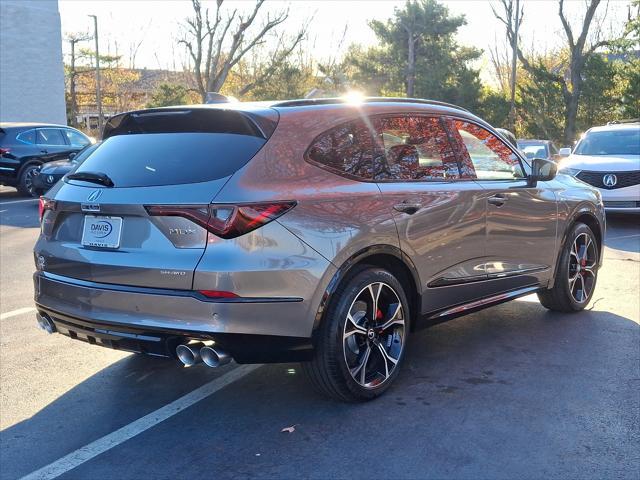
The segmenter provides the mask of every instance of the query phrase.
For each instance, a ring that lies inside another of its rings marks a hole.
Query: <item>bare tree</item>
[[[136,62],[136,58],[139,50],[143,43],[148,32],[148,31],[152,24],[152,20],[150,20],[147,25],[143,29],[142,34],[139,40],[134,40],[129,43],[129,59],[128,57],[129,69],[135,69]]]
[[[179,43],[185,46],[193,64],[193,70],[199,93],[205,102],[207,92],[219,92],[233,67],[248,53],[255,47],[265,42],[267,34],[287,19],[289,14],[287,10],[279,12],[272,17],[269,13],[257,32],[251,32],[250,28],[255,22],[264,0],[257,0],[253,9],[248,15],[240,15],[235,8],[224,20],[221,9],[224,0],[217,0],[215,12],[212,19],[207,8],[203,10],[200,0],[192,0],[194,16],[186,20],[187,30]],[[288,44],[279,46],[277,55],[273,58],[274,62],[280,61],[291,53],[304,35],[303,30]],[[267,67],[263,72],[266,77],[272,75],[274,70]]]
[[[77,112],[78,108],[77,104],[76,83],[76,79],[78,72],[76,65],[76,61],[77,57],[76,52],[76,44],[80,42],[86,41],[92,38],[88,33],[71,33],[66,35],[66,39],[70,45],[70,63],[68,71],[70,108],[69,116],[71,121],[71,126],[77,126]]]
[[[508,39],[512,47],[516,50],[518,58],[524,68],[537,78],[557,83],[561,86],[564,103],[564,110],[565,123],[563,136],[565,144],[573,143],[576,133],[576,118],[583,85],[582,74],[587,61],[597,48],[611,44],[608,40],[600,40],[601,29],[599,24],[590,39],[589,32],[597,9],[602,0],[587,0],[587,7],[580,31],[577,38],[568,20],[564,10],[564,0],[558,0],[559,15],[567,41],[569,56],[568,68],[566,74],[553,72],[528,60],[518,45],[516,34],[513,23],[509,21],[507,7],[511,0],[500,0],[505,13],[504,17],[496,13],[497,18],[506,26]]]
[[[524,13],[524,9],[520,5],[520,0],[500,0],[504,11],[504,18],[500,17],[493,6],[491,7],[494,15],[506,24],[508,40],[512,50],[511,67],[511,71],[509,79],[510,87],[510,105],[509,122],[511,131],[515,133],[516,113],[516,104],[515,100],[517,67],[517,55],[520,25],[521,25]]]
[[[509,91],[510,81],[510,75],[509,60],[507,57],[505,45],[498,45],[497,39],[493,48],[489,48],[490,60],[494,70],[495,79],[498,83],[499,87],[501,93],[506,95]]]

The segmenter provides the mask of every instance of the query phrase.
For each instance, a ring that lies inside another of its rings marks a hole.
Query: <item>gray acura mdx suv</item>
[[[322,392],[343,400],[369,400],[387,389],[398,374],[410,333],[416,329],[536,291],[544,307],[567,313],[583,309],[592,296],[601,259],[604,230],[603,206],[598,191],[567,175],[555,175],[555,163],[537,158],[529,162],[488,124],[464,109],[434,101],[372,98],[354,104],[335,99],[187,106],[129,112],[110,119],[104,131],[104,143],[41,200],[41,235],[35,247],[35,299],[41,328],[97,345],[180,359],[186,366],[202,362],[215,367],[233,359],[239,363],[302,361],[311,380]]]

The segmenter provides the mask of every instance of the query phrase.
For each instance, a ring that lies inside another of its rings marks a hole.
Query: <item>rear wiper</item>
[[[77,172],[67,175],[67,179],[72,180],[77,180],[100,184],[109,187],[113,187],[114,185],[113,181],[106,174],[99,172],[95,172],[84,171],[80,172]]]

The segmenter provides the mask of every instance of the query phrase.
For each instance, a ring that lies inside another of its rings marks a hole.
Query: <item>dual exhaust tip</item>
[[[192,366],[202,362],[211,367],[219,367],[228,364],[232,359],[229,354],[218,348],[200,341],[186,344],[180,344],[176,349],[176,354],[179,360],[186,366]],[[36,316],[39,328],[50,334],[54,333],[58,330],[50,316],[44,313],[37,313]]]
[[[176,354],[179,360],[186,366],[192,366],[202,362],[208,366],[213,368],[222,366],[228,364],[232,359],[230,355],[217,347],[214,347],[203,342],[193,342],[186,344],[180,344],[176,349]]]
[[[36,317],[39,328],[50,334],[55,333],[57,329],[52,319],[46,314],[42,313],[36,313]]]

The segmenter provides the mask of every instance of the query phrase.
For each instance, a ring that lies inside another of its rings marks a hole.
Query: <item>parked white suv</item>
[[[622,123],[613,123],[589,129],[581,138],[570,155],[561,161],[559,169],[561,173],[569,174],[599,189],[602,195],[606,212],[640,212],[640,122],[637,121]]]

